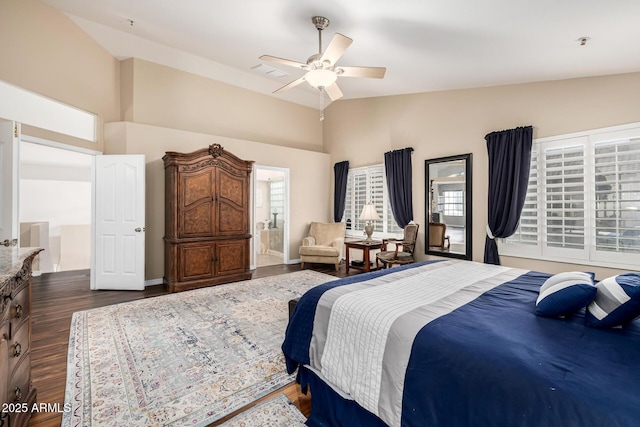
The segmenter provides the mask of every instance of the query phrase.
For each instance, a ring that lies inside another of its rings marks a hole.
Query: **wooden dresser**
[[[27,426],[30,416],[31,409],[36,400],[36,390],[32,387],[30,351],[31,331],[30,311],[31,307],[31,276],[33,259],[43,249],[35,248],[0,247],[0,400],[2,404],[0,415],[0,426]]]
[[[164,285],[172,292],[248,279],[252,276],[249,269],[250,259],[250,223],[249,206],[250,177],[254,161],[245,161],[226,151],[217,143],[206,148],[190,153],[167,152],[163,158],[165,170],[165,268]]]

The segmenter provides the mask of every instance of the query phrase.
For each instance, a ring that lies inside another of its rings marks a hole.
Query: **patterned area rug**
[[[291,382],[294,378],[286,373],[281,347],[288,318],[288,300],[299,296],[311,287],[335,278],[309,269],[298,272],[173,294],[74,313],[72,320],[69,345],[65,405],[71,405],[71,411],[63,413],[62,426],[205,426]]]
[[[220,427],[304,427],[306,419],[293,403],[289,401],[285,395],[281,394],[257,405],[250,409],[234,417],[230,420],[220,425]]]

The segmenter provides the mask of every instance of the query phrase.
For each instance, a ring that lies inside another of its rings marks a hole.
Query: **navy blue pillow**
[[[564,272],[552,276],[544,282],[539,291],[539,295],[536,302],[536,314],[542,316],[555,317],[568,315],[577,311],[586,306],[593,301],[597,293],[597,289],[594,285],[593,281],[594,277],[594,273],[576,272]]]
[[[596,285],[597,290],[597,294],[594,301],[587,306],[586,317],[586,322],[588,326],[597,327],[612,327],[624,325],[630,322],[640,315],[640,273],[626,273],[604,279]]]

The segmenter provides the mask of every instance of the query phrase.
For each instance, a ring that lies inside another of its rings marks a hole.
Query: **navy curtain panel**
[[[487,143],[489,166],[488,207],[488,216],[487,235],[485,243],[484,262],[496,265],[500,264],[495,238],[502,238],[511,236],[517,229],[527,190],[530,169],[533,129],[531,125],[510,130],[489,133],[484,137]]]
[[[346,192],[349,164],[348,160],[334,164],[334,171],[335,176],[334,183],[334,222],[341,222],[345,210]]]
[[[407,148],[403,149],[386,152],[384,156],[387,185],[391,209],[395,220],[399,227],[404,228],[413,218],[412,191],[412,169],[411,156],[414,148]]]

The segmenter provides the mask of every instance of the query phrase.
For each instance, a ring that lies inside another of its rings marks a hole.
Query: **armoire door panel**
[[[214,210],[213,203],[209,201],[189,208],[184,208],[180,217],[179,226],[179,237],[213,236],[215,228],[214,228],[212,211]]]
[[[224,274],[239,273],[245,271],[248,253],[247,248],[248,247],[247,240],[240,240],[238,241],[222,241],[218,242],[216,250],[218,261],[217,270],[217,274],[226,275]]]
[[[209,170],[184,173],[180,174],[179,188],[179,208],[178,233],[179,237],[192,237],[211,236],[215,235],[214,212],[215,201],[214,190],[214,173]]]
[[[219,235],[224,235],[245,234],[247,231],[247,217],[244,209],[240,209],[234,205],[230,204],[223,200],[220,200],[218,207],[218,227]]]
[[[226,171],[222,170],[219,170],[218,181],[218,192],[220,200],[224,200],[240,209],[245,209],[246,191],[246,178],[234,176]]]
[[[208,243],[183,244],[179,248],[179,259],[178,270],[179,280],[194,280],[212,277],[214,276],[214,244]]]
[[[181,207],[186,208],[196,203],[206,200],[212,200],[212,192],[214,188],[214,176],[212,172],[208,170],[195,172],[185,173],[181,174],[179,187],[181,199],[180,202]]]

